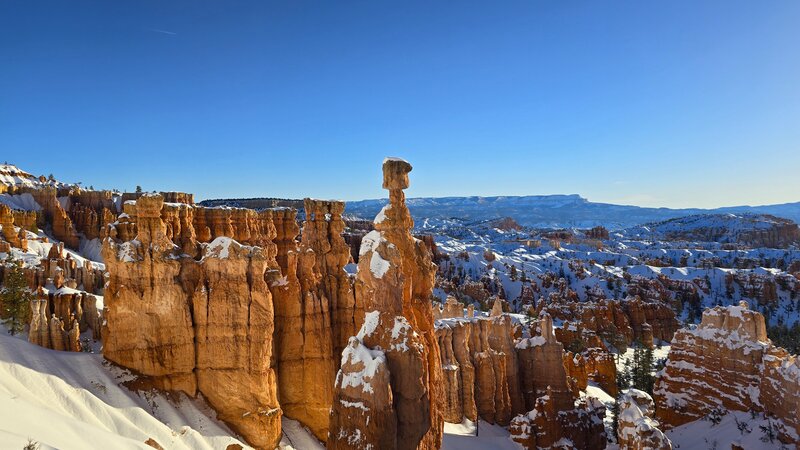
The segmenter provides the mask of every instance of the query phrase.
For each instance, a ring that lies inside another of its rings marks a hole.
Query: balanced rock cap
[[[383,167],[383,188],[389,190],[405,189],[409,187],[409,181],[408,174],[412,169],[411,164],[401,158],[391,157],[384,158]]]

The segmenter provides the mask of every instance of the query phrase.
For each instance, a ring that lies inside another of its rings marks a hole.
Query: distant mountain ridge
[[[412,198],[407,199],[407,204],[415,220],[432,219],[442,220],[455,218],[467,221],[477,221],[507,217],[511,217],[523,226],[542,228],[563,228],[572,227],[585,228],[601,225],[614,230],[691,215],[706,214],[742,213],[767,214],[800,222],[800,202],[758,206],[739,206],[710,209],[694,208],[678,209],[643,207],[592,202],[576,194],[558,195],[470,197]],[[364,218],[373,218],[389,199],[374,199],[349,202],[345,205],[347,214]]]

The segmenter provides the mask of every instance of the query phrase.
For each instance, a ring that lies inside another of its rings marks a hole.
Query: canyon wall
[[[155,388],[187,392],[190,396],[201,392],[220,417],[257,448],[274,448],[280,437],[281,410],[278,404],[276,375],[271,364],[274,321],[272,297],[264,276],[269,266],[276,267],[274,248],[265,248],[243,245],[228,237],[219,237],[207,244],[200,245],[199,259],[186,255],[167,235],[167,227],[162,218],[163,196],[147,193],[136,200],[136,238],[125,241],[116,239],[117,234],[113,224],[102,250],[109,275],[105,298],[104,357],[147,377]]]

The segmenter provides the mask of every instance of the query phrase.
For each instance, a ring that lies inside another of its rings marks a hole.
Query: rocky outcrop
[[[281,210],[282,222],[280,228],[271,227],[267,236],[281,245],[270,244],[280,263],[279,270],[268,271],[268,278],[275,308],[275,353],[277,365],[279,396],[282,409],[287,416],[298,420],[308,427],[320,440],[327,439],[329,412],[333,395],[333,381],[335,373],[332,339],[330,302],[318,288],[322,276],[316,264],[318,259],[310,246],[295,241],[299,229],[294,218],[296,212],[292,210]]]
[[[527,413],[515,417],[509,427],[511,439],[526,449],[532,450],[541,449],[567,449],[580,450],[604,449],[606,445],[606,438],[603,422],[605,414],[605,408],[599,401],[591,397],[578,398],[566,411],[558,409],[556,400],[546,391],[544,395],[536,399],[534,409]]]
[[[411,165],[402,160],[388,158],[383,165],[384,181],[382,186],[390,191],[390,202],[375,218],[376,230],[366,235],[361,244],[356,290],[367,312],[363,326],[357,336],[351,339],[342,357],[341,368],[337,374],[331,411],[330,431],[327,444],[330,449],[376,448],[387,449],[436,449],[441,447],[443,428],[442,405],[444,395],[443,376],[430,299],[434,285],[435,268],[425,244],[410,235],[413,222],[405,204],[403,190],[407,188]]]
[[[507,425],[512,417],[526,410],[522,391],[518,358],[514,347],[515,339],[514,326],[507,315],[484,318],[463,318],[463,309],[460,305],[461,317],[439,320],[435,325],[441,351],[442,365],[445,376],[445,421],[459,423],[465,418],[475,422],[479,417],[487,422]]]
[[[68,214],[62,206],[57,197],[58,190],[54,187],[50,186],[44,186],[44,187],[28,190],[38,204],[41,206],[45,223],[51,227],[52,235],[54,238],[62,242],[69,248],[76,249],[79,247],[80,239],[71,219]]]
[[[556,339],[553,329],[552,318],[546,313],[541,313],[539,324],[539,335],[521,340],[516,346],[520,361],[522,376],[522,387],[526,405],[530,409],[534,408],[536,399],[544,395],[549,390],[552,402],[560,412],[571,408],[577,389],[569,382],[564,365],[564,346]]]
[[[645,392],[634,389],[629,389],[622,394],[619,400],[619,409],[617,439],[620,449],[625,450],[672,450],[672,445],[670,441],[662,431],[658,429],[658,423],[654,418],[655,406],[652,398]]]
[[[540,314],[546,312],[554,319],[565,322],[575,323],[583,329],[591,331],[602,339],[623,350],[634,341],[634,334],[628,317],[617,301],[602,300],[595,302],[572,302],[556,299],[556,301],[545,304],[541,301],[538,308]]]
[[[14,217],[11,208],[4,204],[0,204],[0,224],[2,235],[1,234],[2,239],[9,243],[11,247],[20,248],[21,242],[19,235],[14,225]]]
[[[361,299],[356,298],[352,278],[345,272],[345,266],[352,262],[350,248],[342,236],[345,226],[342,216],[345,207],[344,202],[309,199],[304,199],[305,221],[302,234],[302,241],[305,246],[313,250],[316,260],[315,268],[319,274],[318,295],[329,300],[334,355],[341,355],[343,350],[348,344],[349,337],[354,336],[360,328],[363,322],[364,311]]]
[[[105,298],[104,358],[142,374],[157,388],[186,392],[189,396],[201,392],[220,417],[257,448],[274,448],[279,439],[281,410],[278,405],[275,374],[271,364],[274,320],[272,298],[264,277],[268,267],[275,265],[273,252],[261,248],[243,245],[228,237],[220,237],[201,247],[199,260],[186,255],[166,235],[167,227],[162,219],[163,197],[147,193],[136,200],[136,239],[121,242],[113,238],[119,234],[112,228],[103,244],[103,255],[109,275]]]
[[[82,298],[72,293],[49,293],[42,288],[38,288],[36,297],[31,301],[31,320],[28,335],[29,342],[55,350],[81,352],[80,335],[81,331],[79,322],[83,317]],[[94,318],[95,323],[100,320]]]
[[[634,340],[639,339],[646,344],[649,342],[651,347],[654,339],[658,339],[665,342],[669,342],[680,327],[674,311],[668,304],[657,302],[645,302],[638,298],[634,298],[620,303],[623,309],[627,315],[633,331]]]
[[[598,449],[605,448],[605,431],[601,423],[606,411],[602,404],[590,397],[579,397],[579,387],[573,377],[569,377],[567,368],[573,364],[570,357],[565,358],[563,346],[556,338],[551,317],[545,312],[540,315],[537,336],[521,339],[516,346],[520,362],[523,393],[526,405],[531,412],[518,415],[513,419],[509,427],[513,439],[525,448],[563,448]]]
[[[616,377],[617,372],[614,357],[600,338],[592,331],[583,328],[580,323],[564,322],[561,327],[554,329],[557,340],[563,344],[566,350],[565,357],[565,365],[568,376],[575,379],[578,386],[581,390],[585,389],[589,381],[595,382],[606,392],[613,396],[617,394]]]
[[[98,191],[92,190],[87,190],[75,189],[70,191],[68,196],[65,199],[68,205],[63,207],[67,210],[68,215],[71,220],[76,231],[88,239],[94,239],[103,237],[103,233],[107,224],[114,222],[117,214],[117,208],[114,196],[114,192],[102,190]]]
[[[729,290],[735,282],[740,288],[743,297],[754,299],[761,305],[769,305],[774,304],[778,301],[777,286],[774,277],[755,273],[733,271],[726,276],[726,284]]]
[[[673,310],[666,303],[642,301],[639,297],[631,297],[623,301],[609,300],[601,300],[593,302],[576,302],[564,301],[558,298],[547,304],[541,303],[538,310],[548,312],[552,317],[561,321],[572,323],[584,330],[590,331],[622,351],[636,341],[653,343],[654,337],[663,341],[669,341],[679,326]],[[569,346],[569,341],[563,343]]]
[[[609,232],[605,227],[601,226],[596,226],[586,231],[586,237],[592,239],[605,240],[609,240]]]
[[[705,311],[700,325],[695,329],[681,329],[675,335],[665,368],[658,374],[654,395],[659,421],[667,426],[677,426],[703,417],[716,408],[738,411],[763,411],[780,420],[784,436],[800,436],[800,422],[796,413],[800,400],[800,370],[795,357],[772,345],[767,336],[764,316],[749,309],[744,301],[739,306],[717,307]]]

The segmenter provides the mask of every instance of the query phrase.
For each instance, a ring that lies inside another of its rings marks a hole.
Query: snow
[[[520,446],[511,440],[509,432],[501,426],[490,424],[480,419],[474,433],[465,423],[460,424],[451,424],[445,423],[445,432],[443,438],[442,450],[520,450]]]
[[[101,251],[102,247],[102,239],[96,238],[91,240],[83,239],[80,240],[79,249],[79,253],[85,257],[90,260],[98,262],[103,262]]]
[[[222,259],[228,258],[230,254],[230,248],[233,243],[240,245],[235,240],[229,237],[221,236],[216,238],[206,246],[206,250],[203,258],[210,257]]]
[[[364,318],[364,322],[357,336],[358,340],[363,340],[364,337],[370,335],[374,332],[377,327],[379,323],[380,315],[379,311],[371,311],[366,313]]]
[[[374,230],[368,233],[363,237],[361,242],[361,246],[359,250],[359,256],[363,256],[370,251],[376,251],[380,244],[380,243],[384,241],[383,235],[380,231]]]
[[[298,421],[282,416],[282,429],[283,435],[279,445],[278,449],[283,450],[324,450],[325,446],[316,439],[310,431]]]
[[[358,388],[365,392],[370,393],[374,392],[370,382],[377,372],[378,368],[386,365],[386,358],[382,350],[372,350],[363,345],[359,339],[355,337],[351,337],[348,346],[343,350],[341,363],[342,367],[348,364],[356,366],[360,363],[363,367],[361,370],[344,372],[342,369],[338,372],[336,383],[337,387],[344,389],[348,387]]]
[[[665,432],[667,436],[673,443],[673,448],[690,449],[703,449],[707,448],[730,449],[733,442],[748,450],[757,450],[780,449],[781,445],[776,439],[774,443],[762,442],[761,439],[764,435],[759,427],[766,426],[767,422],[762,414],[756,414],[754,419],[748,412],[728,412],[717,426],[710,421],[699,420],[682,425]],[[751,432],[742,432],[737,428],[736,420],[748,424]],[[782,448],[791,449],[796,448],[796,445],[788,445]]]
[[[0,183],[8,186],[23,187],[35,187],[41,185],[41,184],[37,178],[13,165],[9,164],[0,164]]]
[[[589,382],[584,395],[595,398],[605,405],[607,412],[603,420],[607,435],[612,437],[613,431],[613,418],[610,412],[615,402],[615,399],[601,388],[595,382]]]
[[[273,287],[284,286],[288,286],[289,282],[287,276],[281,276],[270,285]]]
[[[386,157],[383,162],[383,164],[390,161],[397,162],[407,162],[405,159],[397,157]]]
[[[137,248],[141,245],[140,241],[134,239],[134,240],[124,242],[118,245],[117,250],[117,257],[119,261],[126,262],[134,262],[138,260],[137,255]]]
[[[42,210],[41,206],[38,204],[30,193],[24,193],[18,195],[0,194],[0,204],[4,204],[13,209],[28,211],[38,211]]]
[[[352,402],[341,399],[340,401],[339,399],[340,404],[348,408],[354,408],[359,409],[365,412],[369,412],[370,410],[369,408],[365,406],[363,402]]]
[[[2,448],[22,448],[30,438],[40,443],[42,449],[56,448],[65,450],[95,448],[153,450],[143,443],[150,437],[167,449],[220,449],[232,443],[240,443],[225,425],[209,416],[214,413],[201,399],[193,399],[181,394],[170,400],[164,395],[156,392],[133,393],[120,384],[135,377],[124,371],[105,362],[99,354],[60,352],[42,348],[8,335],[4,329],[0,329],[0,440]]]
[[[384,276],[391,266],[389,262],[382,258],[380,254],[376,250],[372,254],[370,261],[370,270],[374,277],[380,279]]]
[[[525,349],[533,347],[540,346],[546,344],[546,339],[542,336],[534,336],[534,337],[523,339],[516,343],[515,347],[518,349]]]
[[[417,333],[413,330],[405,317],[401,316],[395,316],[392,332],[392,343],[391,350],[400,351],[409,351],[409,337],[417,337]],[[421,352],[423,351],[421,344],[412,344]]]
[[[387,261],[378,253],[378,249],[382,243],[386,243],[389,248],[394,248],[393,244],[387,242],[380,231],[375,230],[366,234],[362,239],[359,251],[359,256],[362,257],[371,251],[373,253],[370,257],[370,270],[374,277],[379,279],[383,277],[392,265]]]
[[[373,224],[379,224],[383,222],[386,218],[386,214],[391,208],[391,204],[387,204],[387,205],[383,207],[375,218],[373,222],[375,223]]]
[[[447,434],[461,435],[468,436],[475,436],[477,429],[477,424],[473,422],[466,418],[464,418],[460,424],[445,422],[444,425],[444,432]]]

